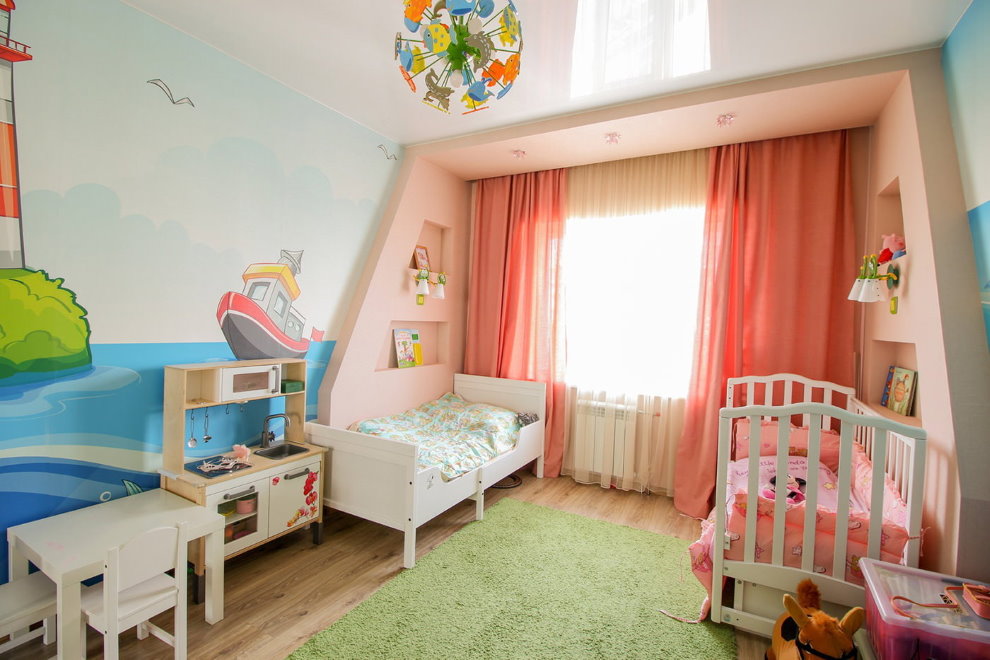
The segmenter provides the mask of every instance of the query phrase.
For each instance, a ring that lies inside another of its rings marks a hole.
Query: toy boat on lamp
[[[301,257],[303,252],[282,250],[278,263],[256,263],[249,265],[243,274],[244,288],[241,293],[230,291],[222,296],[217,309],[217,319],[227,342],[237,359],[301,358],[306,355],[311,341],[321,341],[324,332],[312,329],[310,338],[302,338],[306,319],[291,305],[301,294],[295,277],[301,272]]]

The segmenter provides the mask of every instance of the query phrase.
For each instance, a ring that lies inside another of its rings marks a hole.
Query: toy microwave
[[[216,400],[220,402],[230,402],[274,395],[280,393],[280,383],[281,365],[268,365],[221,368],[218,381],[219,391]]]

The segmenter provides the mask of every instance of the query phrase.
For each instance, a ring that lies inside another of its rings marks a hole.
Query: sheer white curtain
[[[639,491],[672,493],[676,444],[682,429],[695,329],[708,157],[707,149],[572,168],[569,172],[568,212],[562,260],[567,357],[566,442],[562,472],[582,482]]]

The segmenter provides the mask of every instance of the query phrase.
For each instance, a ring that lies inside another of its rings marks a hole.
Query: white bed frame
[[[778,374],[728,379],[726,407],[720,410],[716,488],[711,621],[726,623],[768,637],[782,609],[782,593],[793,593],[800,579],[812,578],[821,590],[824,609],[839,617],[852,606],[865,606],[864,587],[844,581],[848,528],[836,529],[832,577],[814,572],[814,547],[818,484],[818,470],[808,470],[801,569],[785,566],[783,546],[785,499],[784,489],[778,490],[774,506],[773,547],[769,564],[755,561],[761,419],[778,419],[776,464],[787,461],[791,419],[795,415],[802,415],[803,425],[809,427],[808,456],[810,466],[819,463],[821,430],[832,428],[833,419],[839,424],[840,446],[837,520],[848,518],[853,442],[862,445],[873,463],[868,556],[879,559],[885,474],[893,480],[908,506],[908,539],[902,560],[908,565],[917,567],[920,549],[922,499],[924,488],[926,431],[889,420],[854,398],[854,390],[823,381],[813,381],[794,374]],[[728,546],[726,498],[728,465],[731,460],[733,421],[745,417],[750,419],[750,439],[746,525],[742,561],[729,561],[723,555]],[[723,603],[722,577],[735,581],[732,606]],[[762,400],[762,405],[733,406],[744,392],[749,405]],[[718,550],[719,539],[723,539],[724,547]]]
[[[516,448],[485,464],[450,481],[443,481],[439,468],[418,469],[418,445],[309,422],[305,429],[310,443],[329,448],[325,459],[328,477],[324,481],[324,505],[404,532],[403,566],[410,569],[416,564],[416,528],[467,498],[476,501],[476,520],[483,519],[485,489],[531,462],[537,460],[537,476],[542,479],[546,401],[545,383],[455,374],[452,390],[468,401],[492,404],[518,412],[539,413],[539,421],[521,428]]]

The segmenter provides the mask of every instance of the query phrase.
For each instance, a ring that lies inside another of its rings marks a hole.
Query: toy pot
[[[237,513],[243,514],[255,512],[257,502],[256,498],[250,498],[248,499],[241,499],[236,501],[236,507]]]

